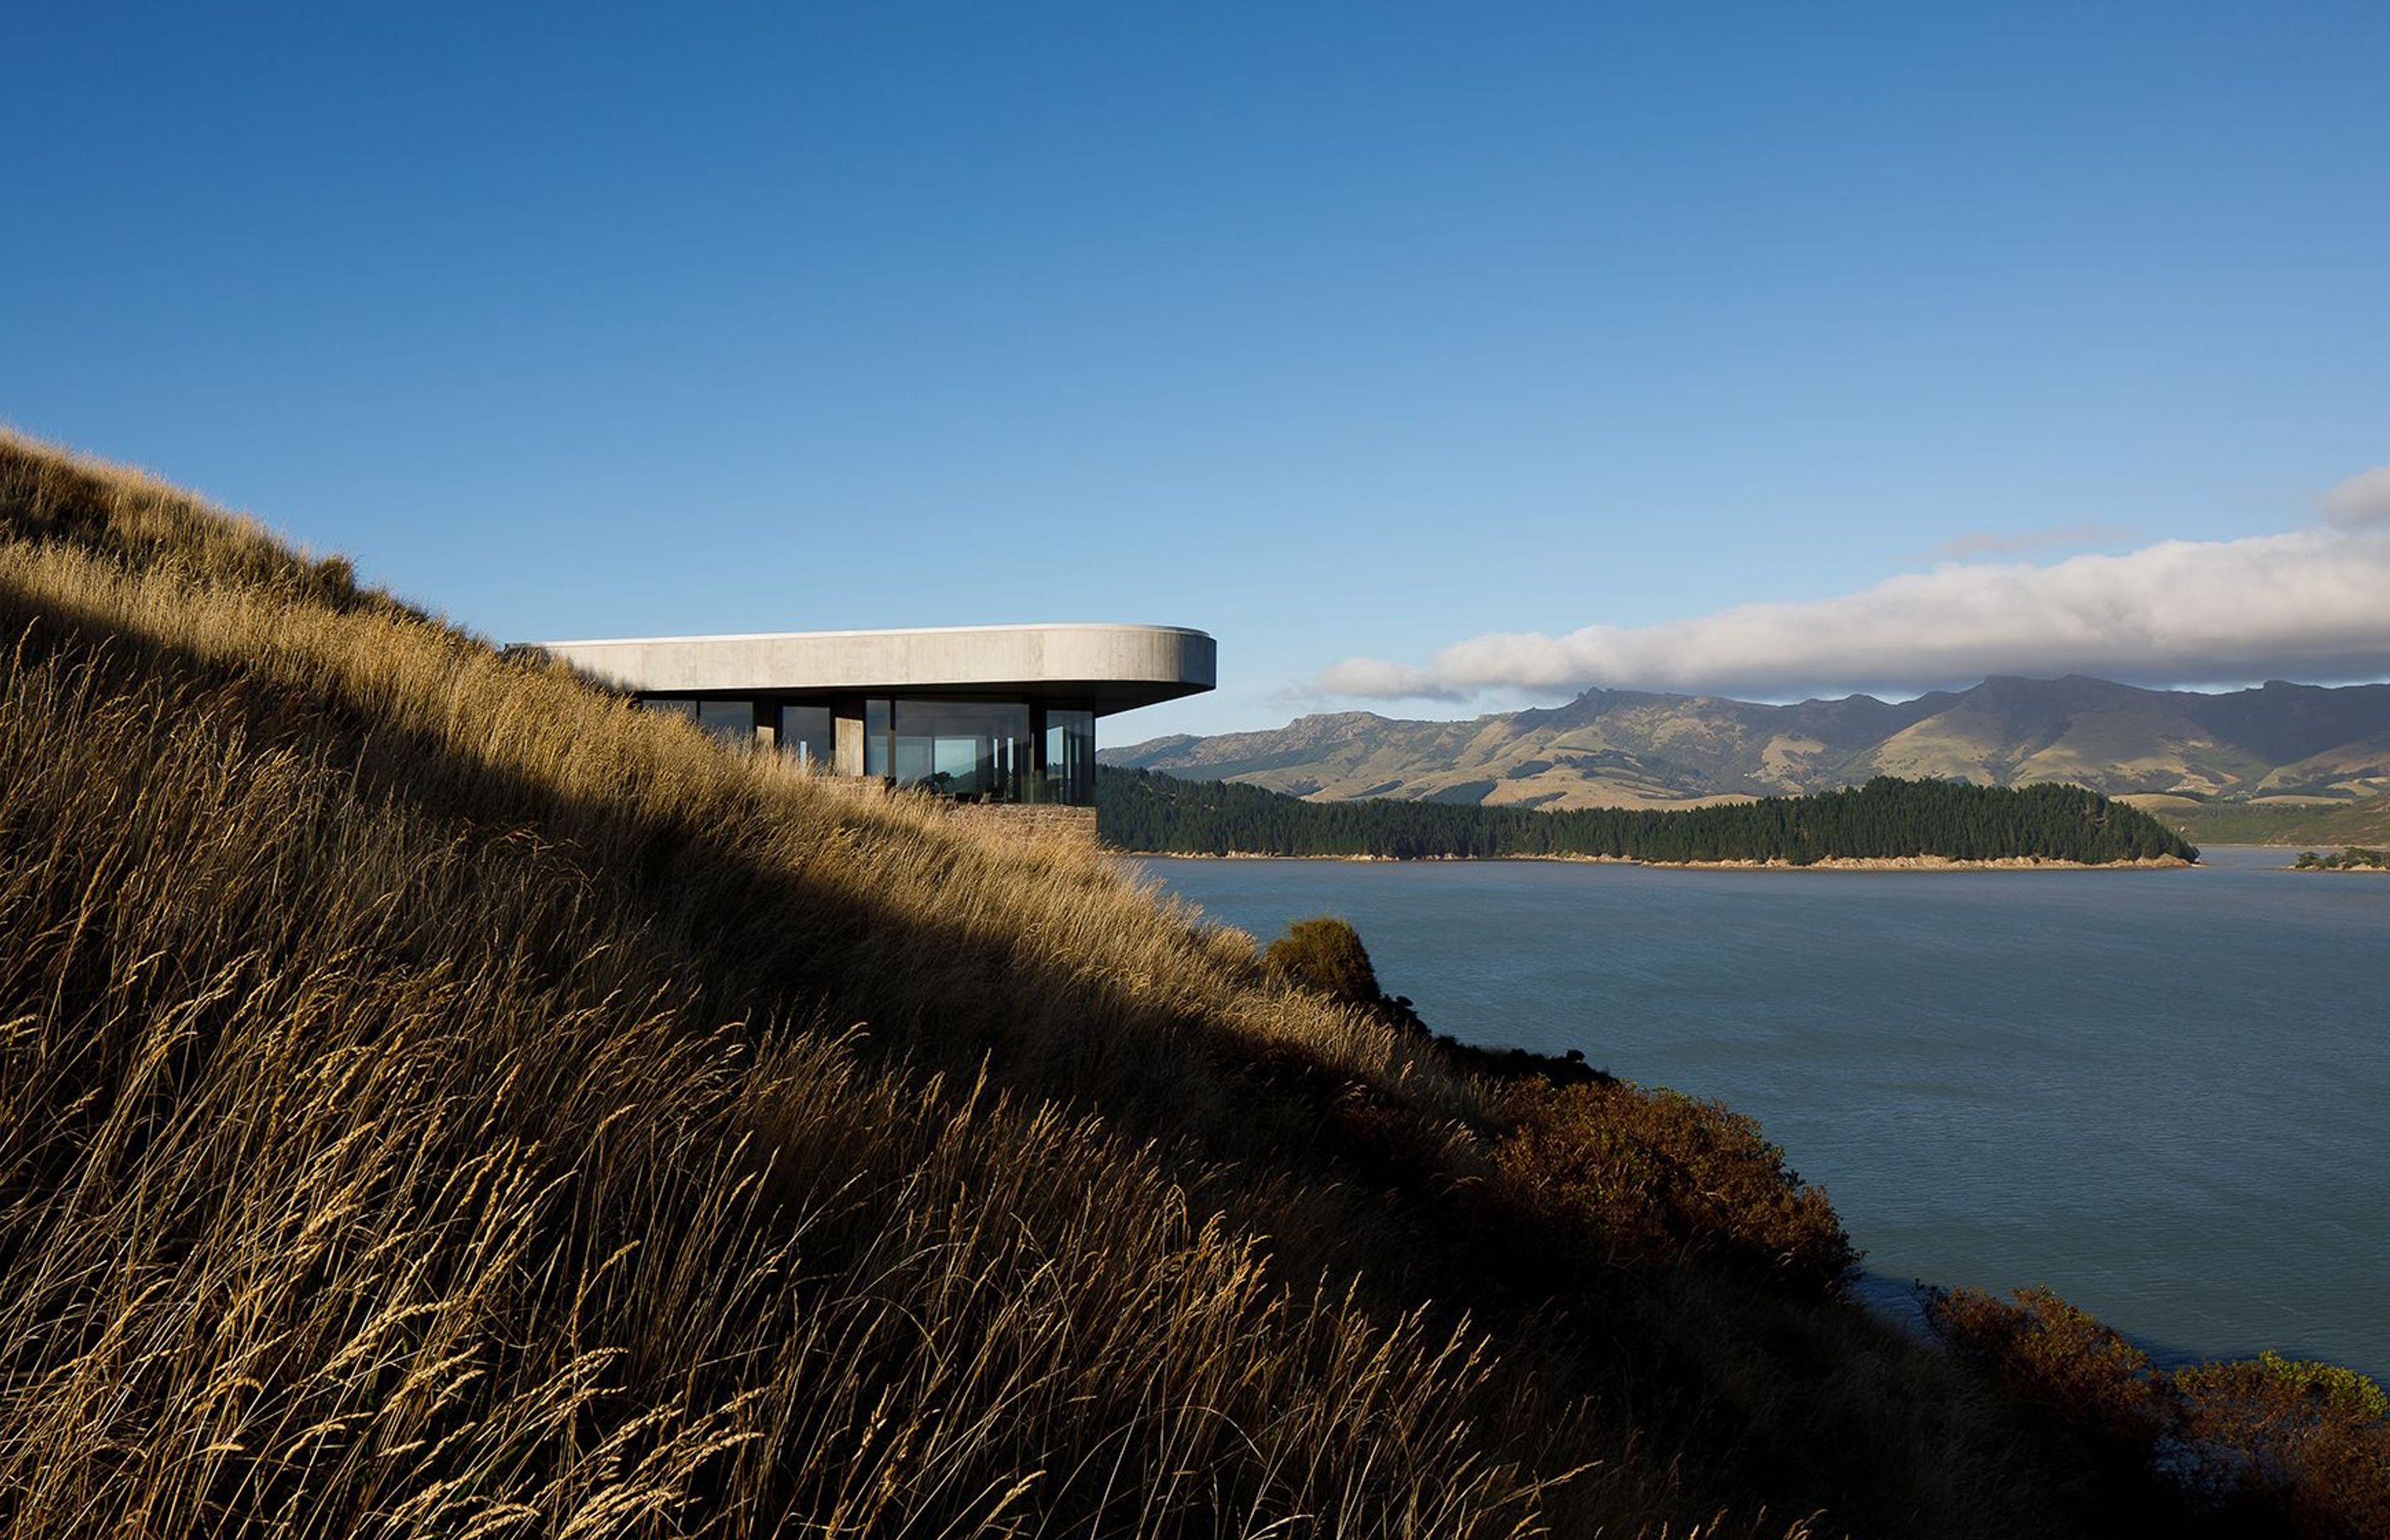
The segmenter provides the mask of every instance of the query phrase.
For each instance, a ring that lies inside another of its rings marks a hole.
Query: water
[[[1144,868],[1216,919],[1269,939],[1294,918],[1332,911],[1358,927],[1388,992],[1409,995],[1431,1026],[1471,1041],[1559,1052],[1573,1046],[1624,1078],[1715,1097],[1757,1115],[1805,1179],[1823,1183],[1869,1264],[1871,1298],[1902,1301],[1912,1279],[1997,1289],[2043,1283],[2150,1346],[2162,1361],[2247,1355],[2269,1347],[2390,1378],[2390,875],[2286,873],[2287,851],[2246,847],[2209,850],[2207,868],[2185,871],[1925,872],[1688,871],[1585,864],[1145,860]]]

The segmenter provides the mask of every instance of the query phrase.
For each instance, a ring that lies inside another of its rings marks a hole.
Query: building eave
[[[1092,623],[747,634],[543,642],[530,645],[617,688],[639,694],[734,695],[1013,693],[1034,699],[1086,700],[1100,715],[1207,691],[1216,687],[1216,644],[1207,633],[1182,627]]]

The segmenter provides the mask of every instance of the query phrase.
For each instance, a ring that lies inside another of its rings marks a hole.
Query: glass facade
[[[825,705],[784,705],[777,708],[777,741],[780,753],[812,770],[829,774],[834,764],[834,722],[831,709]]]
[[[1027,703],[974,699],[898,699],[890,703],[889,771],[900,786],[916,786],[956,798],[1004,802],[1025,800],[1032,773],[1031,712]]]
[[[1095,800],[1095,714],[1092,711],[1050,708],[1046,712],[1045,800],[1080,805],[1091,805]]]
[[[753,704],[750,699],[733,700],[701,700],[697,703],[696,721],[701,730],[729,744],[752,743],[754,739],[755,715]]]
[[[686,721],[726,743],[742,744],[753,741],[756,718],[753,702],[748,699],[727,700],[701,700],[688,697],[648,696],[636,702],[640,710]]]
[[[865,762],[864,772],[867,776],[884,777],[893,775],[890,753],[892,702],[884,698],[866,700],[864,711],[865,740]]]
[[[1090,806],[1094,801],[1095,712],[1085,708],[1040,707],[1029,701],[965,698],[833,698],[803,703],[773,699],[704,699],[685,696],[649,696],[637,700],[639,709],[679,718],[730,744],[753,745],[765,725],[780,753],[820,773],[835,773],[840,720],[862,727],[862,775],[967,801],[1060,802]]]

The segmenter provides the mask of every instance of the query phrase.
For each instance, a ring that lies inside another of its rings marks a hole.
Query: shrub
[[[1285,935],[1271,943],[1264,955],[1265,965],[1299,985],[1348,1004],[1376,1007],[1383,998],[1371,961],[1356,928],[1343,919],[1325,915],[1292,923]]]
[[[2390,1402],[2377,1383],[2345,1367],[2288,1359],[2269,1351],[2256,1359],[2184,1368],[2172,1376],[2189,1474],[2201,1490],[2228,1505],[2286,1522],[2293,1534],[2332,1540],[2390,1536]]]
[[[2120,1452],[2151,1461],[2187,1495],[2239,1534],[2250,1529],[2321,1540],[2376,1540],[2390,1534],[2390,1399],[2373,1380],[2345,1368],[2265,1353],[2255,1359],[2163,1370],[2114,1330],[2045,1289],[2017,1290],[2011,1303],[1963,1288],[1929,1296],[1928,1318],[1939,1335],[1961,1354],[1988,1367],[2011,1392],[2050,1409]]]
[[[1934,1290],[1927,1298],[1927,1320],[1956,1351],[1986,1366],[2011,1392],[2051,1408],[2075,1424],[2094,1431],[2128,1450],[2147,1455],[2169,1427],[2167,1409],[2145,1354],[2099,1320],[2044,1288],[2018,1290],[2010,1303],[1975,1289]]]
[[[1752,1265],[1804,1292],[1832,1292],[1854,1272],[1859,1260],[1822,1188],[1804,1184],[1754,1119],[1717,1103],[1614,1081],[1560,1085],[1531,1078],[1514,1083],[1505,1102],[1514,1128],[1497,1148],[1497,1161],[1504,1175],[1531,1205],[1573,1224],[1613,1262],[1651,1261],[1693,1253]]]

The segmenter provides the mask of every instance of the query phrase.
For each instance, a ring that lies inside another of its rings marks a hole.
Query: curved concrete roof
[[[868,694],[1017,692],[1042,697],[1087,699],[1102,714],[1210,690],[1216,683],[1215,642],[1203,631],[1166,626],[1073,623],[559,641],[533,646],[623,689],[641,693],[735,695],[832,690]]]

